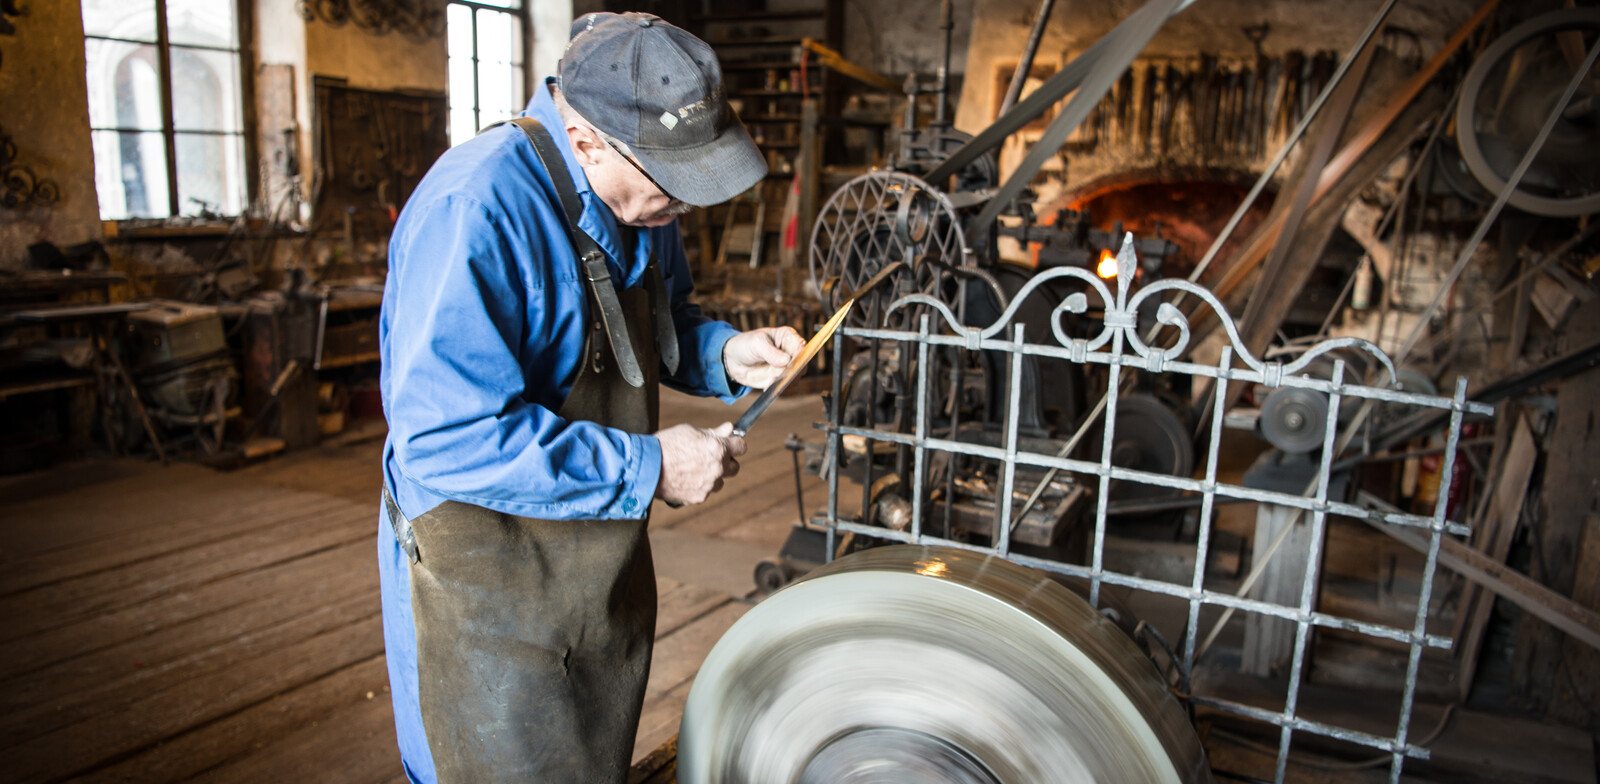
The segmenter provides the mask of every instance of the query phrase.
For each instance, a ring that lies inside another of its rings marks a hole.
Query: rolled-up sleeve
[[[382,323],[384,390],[395,466],[405,479],[436,495],[512,514],[547,519],[629,519],[644,516],[659,479],[661,459],[657,439],[590,423],[565,421],[547,407],[528,400],[526,374],[542,371],[526,367],[521,348],[528,330],[557,331],[547,324],[547,281],[528,280],[489,209],[467,197],[443,198],[407,217],[397,229]]]

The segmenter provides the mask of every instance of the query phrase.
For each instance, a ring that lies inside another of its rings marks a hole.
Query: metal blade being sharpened
[[[732,435],[744,437],[753,423],[770,405],[802,372],[809,363],[835,333],[856,300],[852,298],[844,303],[806,344],[802,350],[791,362],[781,377],[761,393],[734,425]]]

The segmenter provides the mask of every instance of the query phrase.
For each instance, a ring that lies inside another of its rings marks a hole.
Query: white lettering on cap
[[[669,130],[673,130],[678,123],[678,117],[670,112],[663,112],[659,119],[660,122]]]

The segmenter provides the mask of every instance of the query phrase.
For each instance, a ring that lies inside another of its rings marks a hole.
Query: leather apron
[[[647,534],[648,514],[640,520],[544,520],[507,514],[449,500],[410,522],[417,556],[409,568],[417,645],[420,710],[440,784],[479,784],[489,782],[623,782],[629,768],[650,662],[657,607],[655,578]],[[650,331],[661,273],[653,267],[642,285],[619,293],[620,305],[645,383],[636,387],[624,379],[600,319],[592,288],[584,360],[559,415],[568,421],[585,420],[635,433],[654,433],[658,426],[658,349]]]

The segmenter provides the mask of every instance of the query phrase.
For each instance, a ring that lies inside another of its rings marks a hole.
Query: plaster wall
[[[0,128],[17,150],[14,164],[30,169],[37,177],[54,181],[60,197],[53,205],[17,210],[0,207],[0,269],[19,269],[26,265],[27,245],[48,241],[64,246],[101,238],[102,230],[98,215],[87,104],[82,21],[78,3],[55,0],[36,0],[24,4],[25,15],[11,18],[18,34],[0,38]]]

